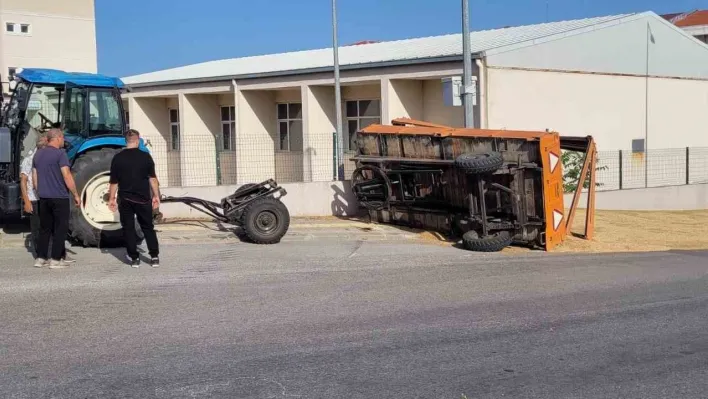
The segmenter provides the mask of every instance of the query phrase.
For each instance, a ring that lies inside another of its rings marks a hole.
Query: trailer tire
[[[280,242],[281,238],[286,234],[289,227],[290,217],[288,209],[280,200],[273,198],[263,198],[256,200],[245,208],[242,218],[242,227],[249,240],[257,244],[274,244]]]
[[[246,183],[237,189],[234,193],[234,195],[239,195],[245,191],[256,187],[260,185],[253,183]],[[241,213],[241,215],[238,219],[238,223],[239,225],[243,225],[243,217],[244,213]],[[249,199],[253,197],[255,195],[253,194],[243,198],[244,201]],[[256,197],[259,193],[255,193]]]
[[[479,237],[479,234],[475,230],[471,230],[463,235],[463,242],[466,249],[477,252],[497,252],[502,250],[511,244],[513,240],[513,238],[509,231],[499,231],[491,235],[484,237]]]
[[[455,159],[455,166],[463,170],[467,173],[474,174],[481,174],[492,173],[494,172],[503,166],[504,161],[501,153],[497,152],[492,152],[490,153],[478,154],[466,153],[459,156]]]
[[[122,227],[113,225],[109,228],[102,229],[88,221],[84,211],[76,206],[71,199],[69,227],[70,239],[86,247],[118,247],[124,244]],[[109,173],[112,159],[121,150],[117,148],[103,148],[99,150],[86,152],[78,157],[73,163],[72,172],[75,182],[77,191],[82,197],[82,207],[86,207],[90,197],[86,190],[88,185],[98,177],[105,177]],[[139,243],[145,237],[136,220],[136,231]]]

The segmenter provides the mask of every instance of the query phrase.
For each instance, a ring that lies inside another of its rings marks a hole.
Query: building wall
[[[256,90],[244,90],[238,92],[237,115],[237,133],[236,137],[237,153],[237,181],[241,184],[249,182],[257,182],[275,177],[275,156],[277,123],[275,101],[276,97],[274,91]]]
[[[342,86],[341,89],[342,100],[350,100],[373,99],[381,99],[381,90],[379,84],[359,84],[357,85],[352,85]]]
[[[149,142],[149,147],[156,165],[156,173],[161,186],[172,187],[181,186],[181,170],[179,152],[175,153],[168,151],[170,133],[169,126],[168,103],[167,98],[130,98],[127,105],[131,116],[131,122],[140,132],[142,138]]]
[[[221,184],[237,184],[237,160],[236,149],[232,150],[228,151],[221,150],[219,153],[219,162],[221,170]],[[235,106],[235,93],[229,93],[227,94],[218,94],[218,103],[220,109],[223,106]],[[232,134],[236,134],[236,132],[232,132]]]
[[[382,91],[386,96],[383,102],[385,103],[382,111],[386,111],[382,116],[382,120],[387,122],[394,119],[402,117],[416,119],[422,119],[424,106],[423,80],[401,79],[385,79],[382,83]]]
[[[646,112],[649,111],[648,148],[677,148],[689,146],[708,146],[708,137],[702,127],[708,126],[708,81],[650,78],[648,86],[648,109],[646,78],[636,77],[499,69],[489,69],[488,74],[488,117],[489,127],[494,129],[553,130],[565,135],[583,136],[590,135],[595,137],[599,150],[632,149],[632,139],[644,139],[646,134]]]
[[[560,37],[521,42],[514,46],[487,51],[487,65],[492,66],[550,70],[641,75],[666,76],[692,78],[705,78],[708,61],[708,47],[662,18],[656,16],[631,17],[625,22],[601,28],[588,28]]]
[[[212,186],[217,184],[217,156],[216,152],[217,136],[221,130],[219,99],[217,95],[187,94],[182,97],[182,109],[184,124],[181,129],[182,141],[180,148],[182,167],[182,186]],[[207,167],[211,162],[213,167]]]
[[[444,104],[442,84],[440,79],[423,80],[423,120],[434,123],[444,124],[455,127],[464,127],[464,108],[447,106]]]
[[[333,173],[333,134],[336,130],[335,92],[333,88],[328,86],[304,86],[302,90],[303,94],[303,102],[304,150],[303,155],[304,181],[328,181],[332,179]]]
[[[8,67],[37,68],[51,68],[71,71],[90,72],[95,73],[97,69],[97,57],[94,6],[93,0],[50,1],[42,0],[3,0],[0,4],[1,39],[0,44],[0,71],[3,83],[8,81]],[[30,34],[7,33],[5,25],[8,21],[18,24],[30,24]]]

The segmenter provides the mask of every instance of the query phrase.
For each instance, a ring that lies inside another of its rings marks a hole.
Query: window
[[[16,67],[9,67],[8,70],[8,79],[12,81],[16,73],[17,69]]]
[[[27,35],[31,34],[31,25],[26,23],[18,24],[14,22],[6,22],[5,27],[6,25],[6,32],[11,34],[18,35]]]
[[[89,94],[89,135],[91,136],[123,134],[120,108],[118,101],[111,91],[104,91],[92,90]]]
[[[233,151],[235,145],[234,141],[235,127],[235,106],[221,106],[221,141],[220,146],[222,151]]]
[[[169,109],[170,131],[170,139],[171,137],[170,150],[173,151],[180,151],[180,134],[179,111],[176,109]]]
[[[68,104],[65,104],[63,114],[65,131],[71,134],[79,135],[84,132],[85,110],[85,92],[76,88],[72,88],[69,92]]]
[[[45,86],[34,84],[31,95],[27,104],[27,111],[25,115],[25,119],[29,125],[37,130],[46,129],[60,122],[60,99],[63,93],[59,88],[50,86]]]
[[[302,107],[301,103],[282,103],[277,105],[278,130],[279,144],[278,149],[282,151],[302,151],[303,130],[302,121]]]
[[[372,124],[380,123],[380,100],[377,99],[373,100],[358,100],[346,101],[346,116],[348,140],[345,140],[344,145],[346,150],[352,150],[356,148],[355,139],[355,133],[360,130]]]

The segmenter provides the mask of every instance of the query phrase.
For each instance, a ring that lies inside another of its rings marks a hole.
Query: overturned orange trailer
[[[514,242],[550,250],[564,240],[577,204],[577,197],[568,216],[564,207],[561,151],[563,141],[576,152],[580,148],[589,154],[583,169],[583,182],[590,164],[594,162],[594,144],[591,137],[562,139],[556,132],[462,129],[406,119],[397,119],[390,125],[372,125],[357,132],[357,155],[353,158],[357,166],[352,177],[352,188],[361,206],[367,209],[371,218],[379,222],[404,224],[415,227],[431,229],[459,236],[467,249],[486,252],[498,251]],[[591,229],[594,212],[589,208],[587,226]],[[586,236],[591,235],[591,230],[586,230]]]

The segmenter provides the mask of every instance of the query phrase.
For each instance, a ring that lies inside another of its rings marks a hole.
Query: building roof
[[[127,85],[137,86],[223,79],[234,79],[332,70],[333,64],[332,48],[320,49],[219,60],[200,63],[127,77],[123,79]],[[452,59],[458,60],[462,54],[462,34],[457,34],[445,35],[340,47],[339,52],[340,65],[343,70],[378,66]],[[534,42],[584,29],[591,29],[604,25],[621,23],[622,19],[631,16],[644,14],[626,14],[556,22],[472,32],[471,37],[472,54],[478,54],[508,46]],[[650,12],[645,14],[657,15]]]
[[[52,85],[63,85],[70,83],[81,86],[100,87],[115,87],[120,88],[124,87],[123,82],[118,78],[97,74],[73,72],[68,72],[51,69],[26,68],[15,75],[21,79],[32,83]]]
[[[682,28],[687,27],[708,25],[708,10],[696,10],[691,12],[667,14],[661,16],[666,19],[670,22],[677,26]]]

